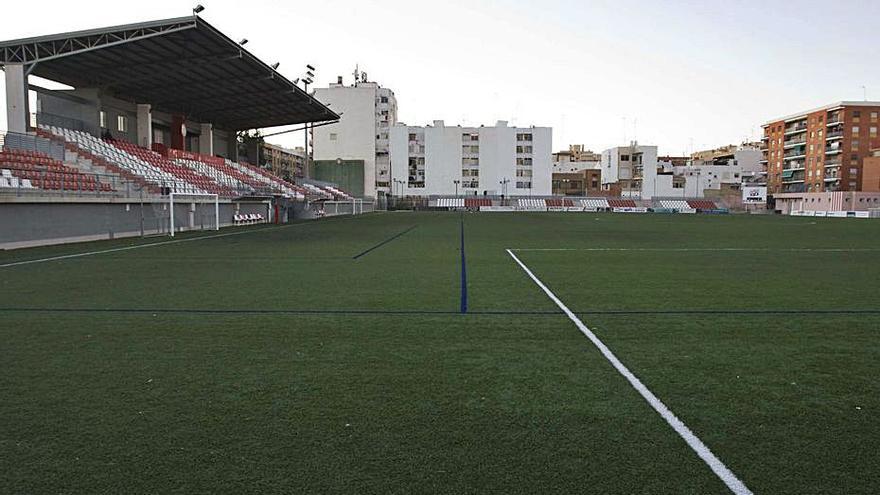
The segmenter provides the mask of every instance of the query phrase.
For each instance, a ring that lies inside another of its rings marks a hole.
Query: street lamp
[[[507,184],[511,181],[506,177],[498,183],[501,185],[502,189],[502,203],[506,202],[506,198]]]
[[[455,193],[456,199],[459,195],[458,190],[458,187],[461,182],[460,180],[453,180],[453,182],[455,186]]]

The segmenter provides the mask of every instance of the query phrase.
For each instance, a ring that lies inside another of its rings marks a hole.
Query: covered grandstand
[[[0,242],[4,247],[124,236],[199,228],[203,223],[191,213],[199,202],[220,200],[218,226],[240,224],[243,217],[269,222],[285,222],[296,212],[307,214],[311,202],[352,200],[352,196],[336,187],[305,180],[284,180],[256,165],[238,160],[238,133],[245,130],[309,123],[333,123],[339,116],[247,50],[201,18],[192,16],[0,42],[0,63],[5,71],[9,131],[0,134],[0,200],[6,204],[0,217],[7,234]],[[44,219],[48,210],[65,226],[57,235],[18,227],[35,211]],[[28,84],[29,74],[68,85],[74,89],[52,91]],[[177,215],[169,215],[165,201],[170,193],[189,197]],[[37,111],[32,114],[28,106],[28,90],[37,91]]]

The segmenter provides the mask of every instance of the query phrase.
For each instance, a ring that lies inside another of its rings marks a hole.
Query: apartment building
[[[592,151],[585,148],[583,144],[574,144],[569,146],[569,150],[557,152],[553,154],[553,159],[554,163],[583,162],[599,162],[601,158],[601,154]]]
[[[880,148],[872,151],[871,156],[865,158],[863,162],[862,191],[869,192],[880,192]]]
[[[667,177],[662,175],[658,180],[658,151],[657,146],[648,146],[640,145],[636,142],[632,142],[629,146],[611,148],[603,151],[601,157],[601,176],[603,191],[615,191],[618,187],[622,197],[649,199],[656,195],[658,189],[662,189],[665,184]],[[668,176],[669,188],[672,188],[671,176]],[[668,194],[658,194],[664,197]]]
[[[844,101],[773,120],[763,125],[766,150],[763,158],[769,194],[807,192],[853,191],[861,190],[864,159],[870,156],[870,150],[880,147],[880,136],[877,131],[880,126],[880,102],[858,102]]]
[[[342,116],[337,124],[314,128],[312,135],[316,165],[342,162],[351,163],[363,161],[363,189],[365,197],[376,197],[378,193],[390,193],[391,181],[389,131],[397,123],[398,113],[397,101],[393,91],[367,79],[366,73],[355,70],[353,85],[344,85],[342,75],[329,87],[316,89],[314,94],[317,99]]]
[[[597,163],[595,168],[586,168],[571,172],[554,172],[552,175],[552,195],[577,196],[598,196],[603,195],[601,185],[601,170]]]
[[[758,144],[752,143],[741,145],[732,145],[712,150],[694,152],[691,159],[687,164],[674,166],[673,171],[676,176],[687,178],[686,194],[690,197],[704,197],[706,190],[740,190],[743,183],[754,184],[760,184],[765,181],[762,161],[763,153]]]
[[[269,143],[262,142],[260,165],[271,170],[277,176],[290,180],[294,180],[305,176],[306,168],[303,148],[299,147],[291,149]]]
[[[399,124],[391,128],[390,139],[392,194],[411,196],[452,195],[493,195],[522,196],[551,194],[552,154],[552,129],[547,127],[516,128],[508,126],[508,122],[500,121],[493,127],[485,126],[475,127],[447,126],[439,120],[428,126],[410,126]]]

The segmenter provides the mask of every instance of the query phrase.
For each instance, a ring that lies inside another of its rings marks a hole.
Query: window
[[[628,161],[630,160],[630,156],[628,155],[620,155],[620,161]]]
[[[117,117],[117,129],[119,132],[126,133],[128,132],[128,122],[126,117],[121,115]]]
[[[479,166],[479,159],[477,158],[469,157],[466,157],[462,158],[462,164],[468,166]]]
[[[870,127],[870,137],[875,138],[878,136],[878,128],[876,127]]]
[[[383,95],[380,99],[380,102],[383,103],[388,103],[388,97],[384,96]]]
[[[336,141],[337,139],[337,133],[330,133],[329,138],[332,141]]]
[[[857,175],[858,173],[858,168],[850,168],[849,171],[850,175]]]
[[[100,127],[103,128],[107,128],[107,113],[104,111],[100,111],[99,114]]]
[[[858,151],[859,149],[859,144],[860,144],[858,140],[852,140],[851,145],[851,151]]]
[[[853,126],[852,129],[852,133],[856,135],[858,134],[860,129],[859,128],[858,126]]]

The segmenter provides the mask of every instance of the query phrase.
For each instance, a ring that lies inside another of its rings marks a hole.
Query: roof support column
[[[29,121],[27,75],[24,65],[20,64],[7,64],[4,68],[5,73],[7,116],[7,124],[9,132],[22,133],[28,132]]]
[[[137,144],[144,148],[151,149],[153,142],[152,117],[151,110],[151,105],[147,104],[137,104]]]
[[[209,123],[200,123],[199,153],[203,155],[213,156],[213,125]]]

